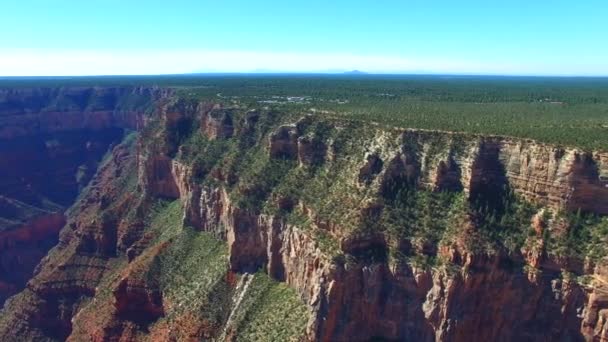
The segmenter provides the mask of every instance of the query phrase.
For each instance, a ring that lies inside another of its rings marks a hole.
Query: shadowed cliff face
[[[57,238],[59,231],[66,222],[62,213],[51,213],[31,219],[23,225],[9,231],[0,232],[0,303],[4,303],[7,298],[23,289],[27,281],[31,278],[33,269],[46,254],[57,242]]]
[[[112,146],[121,141],[126,129],[135,129],[142,111],[150,104],[155,93],[149,89],[107,88],[75,88],[71,89],[0,89],[0,182],[0,300],[0,305],[10,295],[22,289],[38,262],[57,241],[57,235],[65,222],[63,211],[72,204],[76,197],[93,177],[102,158]]]
[[[96,171],[97,164],[106,152],[109,146],[121,140],[123,133],[122,128],[109,128],[96,131],[88,130],[80,130],[50,134],[40,134],[3,141],[0,150],[0,162],[5,165],[0,172],[0,179],[4,180],[0,185],[0,195],[37,207],[45,207],[44,201],[49,201],[63,207],[70,205],[78,193],[88,182]]]
[[[136,129],[142,122],[143,112],[153,107],[153,101],[166,95],[165,90],[142,88],[26,88],[22,89],[0,89],[0,161],[3,166],[0,170],[0,196],[4,197],[1,218],[19,223],[27,216],[27,206],[50,211],[70,205],[78,193],[88,182],[96,171],[97,164],[110,146],[121,140],[125,129]],[[0,228],[9,226],[12,222],[1,222]]]
[[[398,261],[388,262],[386,256],[392,237],[385,235],[347,237],[339,222],[330,230],[340,242],[342,251],[351,260],[330,259],[322,253],[314,237],[276,216],[255,214],[235,208],[225,189],[197,185],[190,181],[191,168],[180,163],[173,163],[174,174],[185,209],[185,221],[228,241],[231,270],[243,272],[262,267],[272,276],[296,288],[312,310],[307,332],[307,339],[327,341],[370,340],[374,339],[431,341],[436,340],[474,341],[499,340],[580,340],[602,335],[605,328],[602,318],[597,319],[596,295],[604,298],[604,283],[596,283],[595,287],[582,286],[572,278],[563,278],[565,269],[603,279],[603,271],[590,265],[584,270],[530,246],[542,241],[530,236],[528,245],[521,250],[508,252],[496,247],[495,251],[476,252],[464,243],[475,223],[451,221],[459,235],[456,241],[437,250],[424,246],[420,247],[421,254],[444,260],[445,264],[437,268]],[[451,161],[464,171],[461,179],[445,178],[446,161],[436,160],[438,169],[425,173],[414,159],[423,160],[429,156],[419,153],[415,159],[410,152],[392,159],[384,170],[378,154],[368,155],[361,162],[360,172],[353,177],[355,181],[369,184],[377,175],[380,193],[387,194],[387,184],[398,184],[403,189],[420,186],[458,188],[452,183],[467,184],[468,197],[474,206],[483,206],[501,210],[502,200],[510,185],[523,192],[512,179],[521,180],[521,175],[508,174],[501,159],[513,160],[503,148],[510,147],[511,142],[483,141],[470,144],[470,150]],[[594,317],[589,329],[582,320],[581,311]],[[319,229],[327,229],[325,222],[316,222],[315,213],[307,212]],[[545,197],[542,203],[559,206],[564,204]],[[411,242],[402,242],[396,248],[412,250]],[[534,272],[522,267],[534,259]],[[272,155],[275,138],[271,137],[268,151]],[[424,145],[425,136],[414,133],[415,137]],[[365,213],[374,217],[378,216],[376,208]]]
[[[423,341],[552,340],[600,340],[608,338],[608,294],[605,254],[594,254],[594,248],[606,245],[607,183],[598,176],[608,169],[608,156],[515,139],[408,130],[387,130],[309,116],[294,118],[271,111],[230,108],[173,98],[159,104],[158,110],[144,121],[139,137],[114,147],[75,205],[69,211],[57,247],[43,260],[25,290],[9,301],[0,315],[0,339],[96,341],[185,340],[191,339],[254,340],[274,335],[278,340],[297,339],[323,341],[409,340]],[[289,290],[266,284],[262,292],[260,280],[266,275],[289,286]],[[572,218],[566,212],[581,211],[601,215]],[[579,250],[567,244],[581,236]]]

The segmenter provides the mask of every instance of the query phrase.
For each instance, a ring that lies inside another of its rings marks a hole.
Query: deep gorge
[[[0,301],[15,293],[0,313],[0,340],[142,341],[147,340],[255,340],[267,335],[279,340],[360,341],[375,340],[456,341],[515,340],[608,340],[605,249],[608,206],[608,183],[599,176],[608,170],[608,153],[556,146],[524,139],[384,127],[311,113],[284,113],[274,108],[238,106],[186,98],[163,88],[119,88],[27,89],[0,91],[0,180],[0,204],[3,227],[0,231]],[[23,261],[16,273],[14,260]]]

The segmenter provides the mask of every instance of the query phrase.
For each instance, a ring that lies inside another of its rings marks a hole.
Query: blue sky
[[[248,72],[262,70],[306,72],[340,71],[352,69],[385,73],[437,73],[551,75],[608,75],[608,1],[590,0],[568,1],[557,0],[499,1],[480,0],[372,1],[273,1],[269,0],[247,1],[221,0],[210,1],[66,0],[21,0],[0,2],[0,75],[150,74],[192,72]]]

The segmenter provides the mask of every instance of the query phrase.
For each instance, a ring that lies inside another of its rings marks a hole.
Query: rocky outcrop
[[[535,283],[529,280],[526,275],[512,271],[500,259],[466,256],[460,266],[464,269],[455,276],[423,269],[414,269],[406,265],[390,266],[384,263],[335,265],[323,255],[313,240],[296,227],[287,226],[281,219],[264,216],[253,216],[227,206],[220,218],[225,224],[226,234],[231,253],[231,267],[237,271],[246,271],[264,266],[270,275],[295,287],[307,301],[313,311],[313,319],[309,324],[309,338],[316,340],[365,340],[375,337],[388,339],[443,340],[460,340],[479,335],[480,340],[495,338],[515,339],[519,338],[542,339],[548,333],[527,322],[545,320],[545,324],[556,328],[550,333],[556,338],[567,336],[578,340],[580,323],[575,310],[584,305],[584,292],[576,285],[559,281],[559,274]],[[218,208],[217,202],[203,200],[206,208]],[[551,323],[556,319],[570,319],[559,326]],[[355,248],[346,248],[353,253]]]
[[[398,140],[406,142],[399,154],[403,160],[409,160],[409,173],[415,172],[420,173],[420,179],[415,182],[418,186],[433,189],[461,189],[474,198],[482,191],[488,194],[512,191],[531,202],[556,208],[562,208],[575,211],[579,209],[604,215],[608,213],[608,180],[599,176],[608,170],[608,154],[604,152],[588,153],[573,148],[561,148],[532,141],[510,138],[468,136],[463,134],[417,131],[405,131]],[[443,139],[438,143],[432,142],[438,135]],[[381,156],[387,160],[394,156]],[[399,170],[406,169],[405,163]]]
[[[216,284],[221,305],[240,305],[241,300],[229,300],[233,286],[245,291],[248,275],[236,286],[234,274],[262,271],[294,288],[307,306],[309,314],[305,339],[320,341],[414,340],[419,341],[553,340],[601,340],[606,336],[608,302],[605,296],[605,266],[602,261],[572,260],[549,255],[543,248],[543,233],[556,222],[545,222],[542,209],[534,214],[525,246],[520,250],[475,250],[466,242],[480,232],[468,215],[450,220],[455,237],[444,244],[401,236],[397,239],[380,229],[371,232],[346,226],[346,217],[329,222],[317,216],[314,205],[294,196],[289,205],[279,205],[279,209],[300,210],[300,219],[279,213],[240,207],[234,199],[239,187],[212,173],[202,182],[190,160],[177,158],[187,131],[218,140],[256,131],[260,113],[249,111],[237,125],[234,112],[208,105],[179,102],[159,109],[158,126],[143,132],[137,146],[117,146],[70,213],[57,247],[45,258],[25,290],[8,302],[0,320],[0,339],[12,341],[16,335],[29,340],[77,340],[85,335],[94,340],[139,340],[158,333],[161,339],[170,335],[170,328],[153,325],[165,316],[172,304],[157,280],[158,262],[165,244],[154,244],[147,215],[156,200],[177,199],[183,204],[183,222],[227,242],[226,278]],[[362,224],[374,225],[396,190],[464,192],[469,201],[500,207],[502,196],[512,192],[544,208],[590,211],[606,214],[606,181],[600,178],[607,168],[606,153],[593,154],[516,139],[418,131],[387,132],[370,127],[371,134],[352,145],[345,159],[329,140],[304,130],[315,118],[309,117],[293,125],[279,125],[256,141],[265,157],[294,160],[287,166],[309,177],[320,167],[341,161],[338,177],[348,193],[337,207],[357,204],[354,216],[366,218]],[[234,316],[222,310],[216,318],[187,326],[197,338],[234,337],[237,332],[218,325]],[[334,179],[320,185],[318,196],[332,195],[325,189]],[[104,324],[93,324],[97,304]],[[182,321],[190,322],[188,313],[179,312]],[[170,229],[161,225],[158,235]],[[173,236],[166,239],[167,246],[173,242]],[[81,327],[75,335],[72,327]]]
[[[169,198],[179,198],[179,190],[172,175],[172,161],[169,157],[160,155],[161,156],[153,156],[143,160],[141,166],[146,171],[139,173],[145,177],[141,182],[144,189],[154,195]]]
[[[281,126],[274,132],[269,135],[269,153],[272,158],[297,159],[298,153],[298,130],[295,124],[290,126]]]
[[[404,263],[393,264],[386,261],[335,261],[323,254],[314,238],[278,217],[254,214],[235,208],[222,188],[202,188],[190,183],[186,166],[174,162],[174,172],[185,208],[185,220],[202,230],[210,231],[225,239],[230,247],[230,262],[232,270],[242,272],[263,268],[272,276],[293,286],[307,302],[313,315],[307,329],[310,340],[366,340],[376,338],[395,340],[471,340],[507,340],[582,339],[600,335],[604,332],[603,303],[598,294],[590,296],[588,290],[571,278],[564,278],[561,270],[570,266],[546,259],[535,265],[540,269],[529,274],[513,264],[525,262],[519,257],[500,253],[495,255],[475,254],[462,247],[453,246],[442,249],[439,255],[450,262],[451,268],[432,269]],[[567,174],[559,176],[528,161],[525,167],[519,164],[527,159],[512,150],[512,140],[481,140],[460,151],[449,150],[444,158],[437,158],[431,162],[423,151],[401,150],[385,167],[379,154],[370,154],[360,172],[364,182],[371,183],[377,174],[380,182],[407,183],[413,186],[429,186],[434,190],[468,191],[470,199],[492,199],[509,188],[537,203],[565,207],[573,200],[560,201],[536,188],[527,188],[526,177],[538,177],[564,188],[577,186]],[[295,131],[284,126],[270,140],[270,154],[275,157],[295,156],[289,153]],[[342,243],[342,251],[356,258],[359,250],[386,249],[386,241],[356,239]],[[566,158],[560,161],[561,167],[573,170],[579,165]],[[587,324],[581,319],[580,310],[589,307]],[[531,149],[542,148],[532,144]]]
[[[435,177],[432,181],[434,191],[463,191],[463,186],[461,182],[461,174],[460,167],[454,160],[451,156],[445,159],[447,160],[442,160],[438,163]]]
[[[156,320],[159,317],[163,315],[162,298],[161,292],[157,289],[151,289],[138,283],[134,283],[125,278],[114,291],[115,301],[115,308],[120,318],[136,322],[141,325],[145,325]]]
[[[381,193],[385,198],[389,198],[395,194],[396,187],[415,189],[419,185],[420,170],[420,166],[416,155],[410,152],[403,153],[401,152],[392,158],[383,173],[381,184]],[[362,172],[370,167],[370,157],[368,157],[367,162],[360,172]],[[381,165],[377,164],[376,165],[375,173],[378,174],[383,171]],[[362,173],[360,173],[359,179],[361,180]]]
[[[40,260],[58,242],[58,233],[65,223],[63,211],[72,204],[76,197],[87,185],[97,170],[98,164],[106,152],[122,139],[125,129],[135,129],[142,124],[142,112],[153,101],[168,95],[167,91],[154,88],[118,88],[32,88],[0,89],[0,192],[0,249],[2,293],[0,297],[0,305],[10,295],[22,289]]]
[[[158,275],[154,276],[151,269],[155,258],[158,254],[165,246],[161,245],[148,251],[146,255],[138,259],[125,270],[124,274],[112,290],[114,313],[120,320],[130,321],[144,328],[164,315],[163,299],[161,291],[159,287]]]
[[[298,160],[301,165],[317,165],[321,164],[325,161],[327,154],[327,148],[326,144],[315,136],[302,136],[298,138]]]
[[[581,330],[585,339],[588,341],[603,341],[608,339],[608,286],[606,269],[606,265],[599,265],[595,270],[592,276],[595,282],[594,287],[590,292],[587,302],[582,313],[583,317]]]
[[[506,177],[514,190],[530,200],[540,203],[555,206],[561,206],[573,210],[579,209],[600,214],[608,214],[608,182],[600,180],[599,176],[600,172],[608,167],[605,161],[605,154],[591,155],[575,149],[561,149],[532,142],[528,143],[506,140],[501,143],[501,152],[499,157],[505,168]]]
[[[207,230],[226,239],[230,250],[230,264],[233,271],[242,272],[263,268],[272,276],[293,286],[307,302],[313,314],[308,326],[308,335],[311,340],[337,341],[382,338],[392,340],[467,340],[474,336],[474,340],[500,339],[511,340],[518,339],[541,340],[547,337],[554,339],[581,339],[581,320],[577,310],[587,305],[588,300],[592,301],[591,307],[601,305],[596,296],[587,298],[586,289],[571,280],[563,279],[559,270],[546,269],[538,279],[513,268],[513,260],[507,255],[474,255],[455,247],[442,250],[442,255],[453,263],[455,270],[415,268],[408,264],[390,264],[386,262],[357,262],[337,263],[327,258],[309,234],[277,217],[251,214],[232,206],[224,190],[210,188],[192,191],[193,185],[184,183],[188,177],[181,177],[181,197],[185,204],[185,220],[202,230]],[[368,251],[372,248],[386,248],[386,242],[382,241],[356,239],[343,242],[342,250],[351,255],[357,255],[359,250]],[[604,324],[602,319],[589,314],[593,326]],[[175,165],[177,170],[184,170],[183,166]],[[551,327],[547,331],[538,326]]]
[[[7,298],[21,290],[32,276],[35,267],[41,259],[45,256],[49,249],[57,243],[57,238],[59,231],[65,223],[65,219],[62,213],[50,213],[30,220],[27,224],[5,231],[0,231],[0,307]]]
[[[567,207],[571,210],[576,210],[580,208],[584,211],[607,215],[608,213],[608,179],[600,179],[600,172],[607,172],[608,168],[605,160],[607,159],[605,155],[594,155],[586,153],[578,153],[574,155],[574,161],[571,167],[571,173],[569,179],[572,186],[566,202]]]
[[[203,117],[203,121],[201,126],[202,130],[202,133],[206,135],[210,140],[217,139],[221,139],[230,138],[233,134],[234,130],[233,117],[232,111],[229,109],[221,109],[217,108],[210,111],[205,115]]]
[[[366,157],[366,163],[362,167],[359,172],[358,179],[360,183],[365,183],[369,185],[376,175],[378,175],[382,170],[384,163],[380,157],[376,154],[371,154]]]
[[[25,340],[65,340],[71,332],[72,319],[79,310],[81,304],[97,293],[97,286],[107,268],[107,264],[111,257],[116,256],[119,231],[118,218],[124,218],[129,207],[137,206],[134,193],[125,187],[130,176],[136,181],[136,175],[124,171],[136,169],[133,146],[119,145],[113,149],[112,155],[108,158],[76,204],[67,213],[67,223],[60,233],[59,242],[41,262],[34,272],[34,276],[23,291],[6,302],[4,310],[0,315],[0,340],[6,341]]]
[[[125,87],[98,87],[84,88],[44,88],[0,89],[0,139],[14,139],[18,137],[77,130],[92,130],[96,131],[114,127],[118,127],[135,129],[140,123],[141,118],[138,114],[147,109],[153,101],[164,99],[171,95],[172,91],[168,89],[139,87],[135,88]]]

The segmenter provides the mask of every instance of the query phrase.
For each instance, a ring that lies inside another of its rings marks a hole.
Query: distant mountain
[[[348,71],[344,72],[344,74],[353,75],[363,75],[368,74],[368,73],[358,70],[351,70],[353,71]]]
[[[253,69],[255,70],[247,71],[232,72],[228,71],[214,71],[196,70],[187,74],[194,75],[198,74],[202,75],[215,74],[299,74],[304,75],[311,74],[309,75],[330,74],[357,75],[368,75],[369,73],[358,70],[347,71],[336,69],[326,69],[320,70],[300,71],[280,70],[270,69]]]

